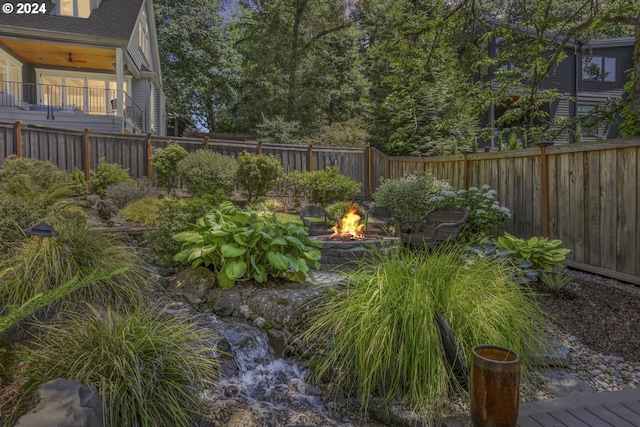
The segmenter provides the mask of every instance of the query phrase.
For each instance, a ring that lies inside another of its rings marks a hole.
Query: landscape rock
[[[185,297],[188,302],[196,307],[206,301],[208,294],[216,284],[215,274],[210,270],[204,267],[198,267],[185,269],[178,272],[170,283],[171,283],[174,292]]]
[[[18,420],[17,427],[102,427],[102,405],[101,400],[94,388],[84,385],[77,379],[72,380],[56,379],[40,386],[38,390],[39,400],[35,408],[30,411]]]

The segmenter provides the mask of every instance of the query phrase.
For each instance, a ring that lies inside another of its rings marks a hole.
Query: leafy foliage
[[[145,198],[135,200],[124,207],[119,211],[119,215],[128,221],[142,224],[155,225],[158,220],[158,213],[163,201],[155,197],[143,197]]]
[[[116,208],[121,209],[130,203],[140,199],[155,197],[158,195],[158,191],[148,183],[147,178],[138,178],[133,184],[121,182],[121,183],[111,184],[107,186],[105,197],[112,201]]]
[[[152,166],[158,181],[158,185],[166,188],[169,194],[178,186],[179,180],[177,168],[178,163],[189,154],[180,144],[170,142],[166,148],[156,150],[152,157]]]
[[[292,171],[280,177],[276,187],[276,193],[279,200],[287,211],[300,209],[303,201],[307,198],[308,193],[305,180],[305,172],[299,171]]]
[[[444,190],[438,195],[431,198],[432,209],[439,207],[447,206],[466,207],[469,211],[469,217],[464,227],[463,231],[467,233],[493,236],[497,235],[503,224],[506,219],[511,217],[510,209],[502,207],[496,199],[497,193],[487,185],[483,185],[479,190],[477,187],[471,187],[467,190],[460,190],[456,191],[448,190]]]
[[[236,281],[252,279],[259,283],[265,283],[269,277],[281,277],[284,273],[291,280],[304,281],[307,274],[312,275],[308,262],[318,268],[317,262],[320,258],[320,252],[316,249],[320,244],[309,239],[302,225],[293,223],[280,223],[273,217],[259,215],[252,211],[248,211],[237,208],[229,202],[225,202],[198,220],[196,230],[179,233],[173,237],[183,244],[183,250],[174,257],[176,261],[190,261],[193,267],[203,265],[213,270],[221,287],[226,288],[232,287]]]
[[[205,388],[215,387],[214,382],[217,375],[217,364],[212,343],[192,321],[170,314],[159,308],[140,305],[123,312],[118,312],[111,309],[101,310],[89,306],[90,313],[67,312],[63,323],[50,325],[41,323],[35,325],[44,333],[37,335],[34,349],[26,351],[32,361],[29,374],[32,379],[23,392],[26,396],[32,395],[41,384],[56,378],[79,378],[82,383],[96,387],[102,399],[105,424],[126,427],[149,427],[164,425],[187,427],[191,425],[190,417],[196,413],[201,403],[199,393]]]
[[[544,339],[545,316],[531,297],[505,273],[502,263],[492,258],[484,258],[468,264],[463,261],[464,247],[429,254],[413,251],[402,251],[382,256],[348,276],[347,290],[339,293],[314,310],[310,328],[305,333],[305,341],[314,343],[321,337],[320,349],[313,349],[316,361],[314,377],[327,379],[356,391],[365,410],[371,397],[378,394],[390,399],[398,399],[404,404],[423,413],[438,414],[443,408],[448,397],[456,391],[456,378],[446,359],[436,318],[436,313],[441,313],[447,321],[459,344],[462,356],[469,360],[474,346],[489,342],[512,349],[520,355],[526,371],[535,369],[530,358],[531,350],[546,346]]]
[[[260,136],[259,140],[264,143],[283,144],[301,144],[301,135],[300,124],[298,121],[287,121],[280,116],[276,116],[272,119],[266,118],[263,114],[261,123],[256,126],[256,129]]]
[[[207,197],[193,198],[186,200],[176,200],[168,199],[163,201],[157,213],[156,229],[147,233],[150,248],[156,257],[160,265],[164,267],[173,267],[180,264],[172,258],[181,250],[181,244],[173,239],[174,235],[184,231],[192,230],[197,220],[223,200],[208,195]]]
[[[354,202],[348,201],[343,201],[339,202],[336,202],[326,207],[326,210],[333,218],[340,219],[350,210],[351,206]],[[355,203],[355,207],[362,217],[364,214],[364,209],[359,204]]]
[[[57,184],[67,181],[68,177],[67,173],[61,170],[50,161],[43,161],[35,159],[25,158],[13,158],[5,160],[3,168],[3,176],[5,181],[17,180],[23,183],[26,181],[37,185],[41,190],[45,191]]]
[[[306,138],[305,142],[313,145],[339,147],[364,147],[368,146],[371,136],[367,130],[362,119],[358,118],[347,120],[343,122],[334,122],[322,128],[317,135]]]
[[[236,182],[237,170],[238,167],[237,162],[233,157],[228,156],[208,150],[201,149],[191,153],[177,163],[177,168],[178,174],[189,192],[193,195],[198,196],[207,193],[214,194],[217,190],[221,190],[226,194],[230,194]]]
[[[562,262],[572,250],[565,248],[561,248],[562,240],[551,240],[547,238],[534,236],[527,240],[513,236],[505,232],[503,236],[498,237],[495,243],[498,248],[512,251],[518,259],[529,261],[533,263],[533,268],[537,270],[550,270],[554,267],[563,267]]]
[[[429,174],[424,176],[412,175],[408,175],[402,178],[383,180],[374,193],[373,197],[377,205],[387,207],[393,210],[397,220],[401,221],[406,220],[416,219],[431,211],[434,205],[433,197],[441,194],[443,190],[450,190],[450,186],[448,182],[440,180]]]
[[[17,246],[25,239],[24,229],[39,222],[46,215],[47,207],[37,201],[22,198],[2,192],[0,195],[0,212],[3,212],[0,216],[0,254],[0,258],[9,255],[13,250]]]
[[[314,204],[325,206],[333,202],[351,200],[356,193],[360,190],[361,184],[342,174],[337,166],[333,166],[324,170],[320,170],[304,173],[304,184],[308,192],[309,201]]]
[[[275,187],[279,178],[283,174],[283,169],[279,160],[274,157],[270,157],[261,155],[254,155],[245,152],[237,158],[238,166],[238,181],[249,203],[259,197],[265,196],[267,192]]]
[[[135,182],[130,176],[128,171],[124,169],[119,165],[114,163],[107,163],[104,157],[99,159],[98,164],[95,170],[92,170],[92,175],[88,183],[91,191],[103,197],[106,195],[107,187],[112,184],[123,183],[133,185]]]

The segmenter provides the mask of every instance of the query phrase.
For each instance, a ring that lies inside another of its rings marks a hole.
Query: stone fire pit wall
[[[357,267],[359,261],[377,252],[382,253],[386,253],[399,245],[399,238],[395,237],[379,236],[368,236],[364,239],[358,240],[331,240],[326,236],[311,236],[322,243],[320,264],[322,271],[339,270],[352,270]]]

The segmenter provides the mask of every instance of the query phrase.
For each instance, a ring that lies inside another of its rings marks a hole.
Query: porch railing
[[[9,81],[0,81],[0,108],[11,108],[32,111],[46,111],[48,118],[54,118],[59,112],[73,112],[97,115],[104,115],[117,116],[117,90],[87,87],[15,82]],[[123,101],[122,116],[134,126],[144,132],[143,111],[125,91]]]

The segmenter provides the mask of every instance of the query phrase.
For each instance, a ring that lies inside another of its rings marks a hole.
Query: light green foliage
[[[377,205],[387,207],[393,210],[397,220],[401,221],[419,218],[431,210],[433,205],[432,198],[441,194],[443,190],[450,190],[450,186],[448,182],[435,178],[432,174],[422,176],[414,175],[408,175],[402,178],[383,180],[374,193],[373,197]]]
[[[556,294],[561,294],[567,290],[567,286],[572,280],[570,276],[565,275],[560,272],[554,271],[545,272],[540,275],[540,279],[543,284],[552,292]]]
[[[8,181],[17,180],[25,185],[32,184],[29,186],[35,186],[44,191],[56,185],[64,182],[68,180],[67,173],[61,170],[50,161],[43,161],[35,159],[25,158],[7,159],[4,163],[3,170],[4,180]]]
[[[128,204],[119,211],[119,215],[128,221],[148,225],[156,225],[158,218],[158,213],[162,205],[162,200],[155,197],[144,197],[144,198],[136,200]]]
[[[398,399],[405,405],[424,414],[439,415],[451,395],[460,390],[455,376],[446,360],[435,313],[441,313],[446,319],[459,344],[462,355],[468,361],[474,346],[489,343],[510,348],[520,355],[525,373],[535,369],[530,358],[534,349],[546,348],[544,314],[531,297],[505,273],[502,263],[492,258],[482,258],[471,264],[463,261],[464,248],[454,248],[429,254],[418,251],[402,251],[381,256],[348,275],[347,291],[340,292],[313,311],[310,326],[304,335],[305,342],[314,342],[319,337],[327,338],[315,352],[315,378],[327,378],[358,393],[364,410],[372,396],[379,395],[389,399]]]
[[[85,172],[80,169],[76,167],[72,172],[69,177],[69,178],[77,192],[81,194],[87,193],[89,190],[88,183],[85,177]]]
[[[455,191],[447,189],[442,191],[439,195],[434,196],[429,200],[432,205],[432,210],[441,207],[446,206],[465,207],[469,209],[469,217],[464,226],[463,232],[468,233],[492,236],[496,236],[499,232],[506,219],[512,217],[509,209],[501,206],[497,199],[497,193],[487,185],[483,185],[479,190],[477,187],[471,187],[467,190],[461,190]]]
[[[159,264],[165,267],[172,267],[180,264],[172,258],[181,250],[181,244],[173,239],[173,235],[184,231],[193,230],[197,219],[201,217],[223,200],[210,196],[209,197],[193,198],[186,200],[164,200],[158,212],[158,216],[156,222],[156,229],[147,233],[149,243],[149,247],[157,258]]]
[[[114,235],[90,230],[86,217],[67,213],[48,216],[45,221],[59,232],[58,236],[46,238],[34,236],[27,239],[9,255],[0,260],[0,304],[24,304],[35,296],[56,288],[61,284],[71,280],[76,276],[83,277],[98,269],[108,271],[125,267],[126,271],[75,292],[62,299],[60,303],[70,303],[82,301],[116,304],[135,302],[141,297],[140,291],[146,284],[146,272],[142,261],[137,253],[123,243]]]
[[[274,198],[262,198],[264,199],[259,199],[247,204],[248,207],[256,211],[275,212],[283,208],[282,203],[278,200]]]
[[[302,144],[301,137],[300,123],[296,121],[287,121],[280,116],[276,116],[272,120],[262,115],[262,122],[256,126],[256,130],[260,135],[259,140],[264,143],[283,144]]]
[[[364,147],[368,146],[371,136],[365,128],[364,120],[360,119],[350,119],[343,122],[334,122],[327,126],[324,126],[316,136],[309,137],[304,141],[310,144],[323,146],[342,147]]]
[[[533,263],[533,268],[537,270],[550,270],[554,267],[561,267],[565,266],[560,262],[565,259],[567,254],[572,250],[565,248],[561,248],[562,240],[551,240],[547,238],[534,236],[527,240],[516,237],[505,232],[503,236],[498,237],[495,243],[498,248],[512,251],[517,259],[529,261]]]
[[[38,386],[56,378],[77,378],[84,384],[96,387],[102,400],[105,425],[125,427],[191,426],[190,417],[197,413],[201,403],[199,392],[206,388],[212,388],[217,375],[217,364],[213,343],[192,320],[169,314],[159,307],[140,305],[119,313],[111,309],[101,310],[89,306],[89,314],[77,312],[66,312],[62,323],[50,325],[40,323],[36,325],[43,333],[37,334],[34,348],[27,351],[26,357],[31,359],[29,374],[32,379],[22,393],[28,396],[35,392]]]
[[[320,251],[316,249],[321,244],[309,239],[302,225],[294,223],[281,223],[269,215],[261,216],[254,212],[236,208],[231,202],[225,202],[198,220],[194,231],[183,232],[173,236],[177,241],[183,242],[182,251],[175,256],[174,260],[191,262],[193,267],[203,265],[215,271],[219,283],[222,288],[231,288],[236,281],[251,279],[259,283],[265,283],[269,277],[277,278],[286,275],[291,280],[302,281],[306,279],[306,274],[313,275],[307,263],[319,268]]]
[[[130,203],[143,198],[154,197],[158,196],[158,190],[150,185],[145,177],[135,179],[135,184],[125,183],[118,183],[109,185],[107,188],[105,197],[111,200],[116,207],[116,208],[120,209]]]
[[[237,170],[238,167],[237,162],[233,157],[207,150],[202,149],[191,153],[180,161],[178,163],[177,168],[178,174],[182,180],[186,188],[192,195],[199,196],[206,193],[213,194],[219,189],[229,196],[236,182]]]
[[[237,173],[238,181],[249,203],[259,197],[265,196],[268,191],[274,189],[280,176],[282,175],[283,169],[279,160],[274,157],[270,157],[261,155],[254,155],[246,152],[238,157],[238,171]]]
[[[32,298],[19,306],[9,305],[9,312],[0,317],[0,336],[16,325],[26,318],[31,316],[40,310],[52,304],[57,300],[65,297],[71,293],[105,279],[124,272],[124,269],[120,269],[109,272],[97,271],[92,272],[81,280],[77,276],[57,287],[36,295]]]
[[[103,197],[106,195],[107,187],[112,184],[125,183],[133,185],[135,182],[129,174],[128,170],[123,169],[120,165],[113,163],[106,163],[105,158],[100,158],[96,169],[91,171],[92,175],[89,181],[90,190],[94,193]]]
[[[156,150],[152,157],[152,167],[157,179],[159,186],[166,188],[169,193],[170,193],[178,186],[179,182],[177,167],[178,163],[189,154],[187,151],[177,143],[171,143],[171,140],[166,148]]]
[[[305,186],[308,192],[309,201],[313,204],[324,206],[334,202],[351,200],[360,189],[361,184],[342,174],[337,166],[333,166],[324,170],[320,170],[304,173],[304,178]]]

